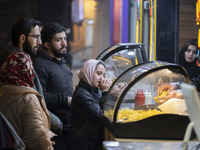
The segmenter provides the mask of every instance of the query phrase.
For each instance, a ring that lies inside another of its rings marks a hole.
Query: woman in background
[[[187,41],[185,45],[183,47],[179,55],[179,65],[183,66],[186,70],[188,73],[188,75],[191,81],[192,78],[196,78],[199,74],[200,76],[200,67],[198,67],[197,62],[196,56],[197,56],[198,49],[197,45],[197,41],[196,39],[192,39],[188,41]]]
[[[111,80],[104,78],[106,69],[105,65],[102,61],[98,60],[91,59],[91,60],[86,61],[83,67],[78,75],[80,81],[74,92],[71,106],[72,112],[71,127],[70,134],[69,138],[70,142],[69,144],[70,150],[102,150],[103,134],[104,130],[103,125],[101,120],[102,114],[102,109],[104,101],[104,97],[106,93],[111,85]]]
[[[15,52],[10,55],[5,61],[1,68],[0,73],[0,110],[9,121],[18,134],[25,144],[27,150],[53,150],[51,139],[55,134],[49,130],[50,128],[50,117],[42,97],[38,92],[33,89],[34,84],[33,81],[34,76],[33,73],[33,68],[31,59],[29,55],[24,52]]]

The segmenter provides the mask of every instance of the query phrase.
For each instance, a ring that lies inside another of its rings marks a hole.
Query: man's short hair
[[[11,30],[11,35],[13,46],[18,46],[18,39],[22,34],[27,35],[30,33],[32,28],[35,28],[36,25],[41,26],[42,26],[41,22],[32,18],[28,17],[20,17],[16,19],[13,24]]]
[[[58,23],[56,23],[52,22],[54,23],[49,23],[45,25],[44,26],[41,32],[41,35],[43,46],[45,42],[47,42],[51,43],[51,39],[52,40],[54,35],[56,34],[64,31],[66,34],[66,30],[65,27],[64,27]]]

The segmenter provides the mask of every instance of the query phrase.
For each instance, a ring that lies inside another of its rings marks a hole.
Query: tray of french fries
[[[116,138],[145,139],[154,139],[175,140],[183,140],[185,133],[187,127],[190,122],[188,115],[181,115],[177,113],[170,113],[168,112],[163,111],[164,106],[170,103],[171,101],[175,102],[177,102],[172,99],[173,100],[169,100],[164,103],[160,104],[153,104],[143,105],[132,109],[128,108],[126,109],[122,109],[118,111],[117,118],[116,122],[110,123],[107,119],[109,114],[105,114],[105,116],[103,120],[105,125],[113,134]],[[193,130],[191,137],[191,139],[195,138],[196,136]],[[172,103],[173,106],[176,106],[175,103]],[[168,105],[171,109],[173,108],[172,106]],[[114,112],[110,112],[111,115]]]
[[[142,114],[142,116],[138,117],[136,112],[133,113],[132,116],[137,116],[131,122],[131,119],[126,117],[125,119],[121,118],[118,118],[117,122],[115,122],[111,123],[108,119],[107,117],[103,117],[103,122],[106,128],[113,134],[115,138],[134,139],[151,139],[172,140],[183,140],[185,133],[187,127],[190,122],[189,117],[184,115],[170,114],[164,114],[166,113],[148,116],[149,114],[148,110],[155,110],[153,109],[147,109],[148,115],[146,114]],[[191,137],[193,140],[196,136],[193,130]],[[134,110],[137,111],[145,111],[142,109],[137,109],[139,110]]]

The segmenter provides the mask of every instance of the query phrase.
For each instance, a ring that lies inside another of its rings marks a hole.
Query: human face
[[[97,66],[94,72],[92,80],[92,86],[99,88],[100,86],[101,81],[105,76],[105,71],[106,71],[105,67],[101,64],[97,65]]]
[[[51,41],[51,50],[54,56],[54,57],[59,58],[60,58],[66,55],[67,49],[67,37],[65,32],[60,32],[62,33],[58,33],[54,35],[52,40]]]
[[[23,51],[24,51],[31,55],[31,56],[36,54],[39,47],[42,43],[41,41],[40,28],[37,24],[35,27],[36,28],[32,28],[30,33],[27,35],[26,36],[27,38],[25,39],[27,39],[24,44],[23,47]]]
[[[196,46],[192,45],[189,45],[186,51],[185,52],[185,58],[186,62],[190,63],[194,61],[195,58],[197,53],[197,49]]]

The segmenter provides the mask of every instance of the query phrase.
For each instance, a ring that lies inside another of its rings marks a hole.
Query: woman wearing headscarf
[[[195,78],[199,75],[200,75],[200,67],[198,67],[197,62],[196,56],[198,51],[197,42],[197,40],[196,39],[192,39],[188,41],[187,41],[185,45],[183,47],[179,55],[179,65],[183,66],[186,70],[188,73],[188,75],[190,79]]]
[[[12,125],[20,137],[26,145],[27,150],[53,150],[51,139],[55,134],[49,130],[50,128],[50,117],[45,105],[44,101],[42,97],[38,92],[33,89],[34,84],[33,81],[34,76],[33,73],[33,68],[31,59],[29,55],[24,52],[15,52],[10,55],[5,61],[1,68],[0,73],[0,110],[9,121]]]
[[[102,109],[104,101],[104,97],[111,84],[110,80],[104,77],[106,69],[103,61],[91,59],[86,61],[83,67],[79,73],[78,76],[80,80],[79,84],[77,86],[73,95],[71,107],[72,111],[71,127],[70,134],[69,138],[70,142],[69,144],[70,150],[102,150],[103,132],[103,125],[101,120],[102,114]]]

